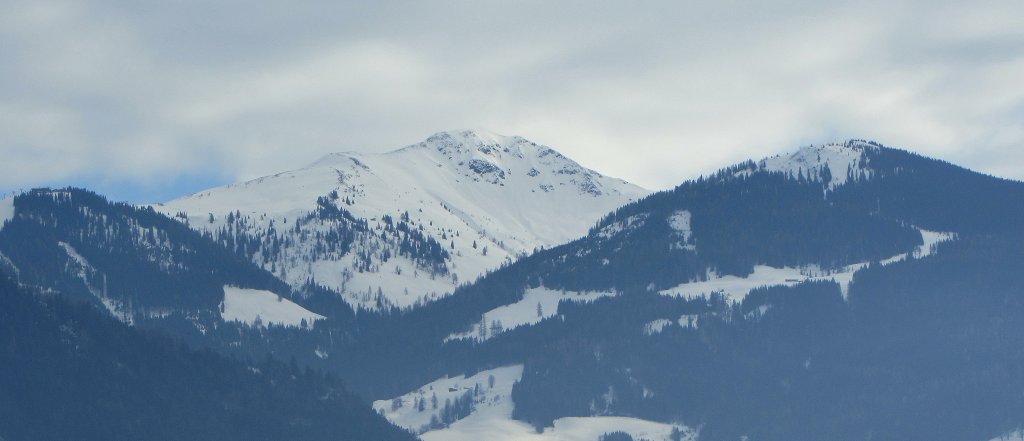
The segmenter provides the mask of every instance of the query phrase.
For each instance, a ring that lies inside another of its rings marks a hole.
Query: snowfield
[[[991,441],[1024,441],[1024,430],[1016,430],[1018,431],[1011,432],[992,439]]]
[[[513,384],[522,378],[523,365],[515,365],[480,372],[468,378],[464,376],[440,379],[425,385],[414,391],[393,399],[374,401],[373,408],[397,425],[419,433],[423,441],[476,441],[480,440],[497,441],[595,441],[604,433],[622,431],[629,433],[635,438],[643,438],[653,441],[667,441],[674,427],[679,427],[688,435],[683,439],[694,440],[696,434],[683,426],[676,426],[633,418],[604,416],[560,418],[554,421],[554,425],[539,433],[530,425],[510,418],[515,405],[510,397]],[[474,398],[476,408],[470,415],[453,423],[447,429],[423,430],[430,423],[431,417],[437,415],[445,400],[451,400],[476,389],[481,392]],[[415,404],[424,399],[426,403],[424,411],[419,411]],[[439,409],[433,409],[431,402],[435,395],[439,401]],[[490,377],[494,377],[494,386],[490,387]]]
[[[387,400],[378,400],[373,403],[373,408],[397,425],[418,433],[424,432],[424,427],[429,425],[432,416],[438,416],[446,401],[452,401],[469,391],[480,391],[475,398],[476,413],[492,414],[495,410],[500,414],[504,414],[507,408],[509,418],[511,414],[512,404],[510,396],[513,384],[522,377],[523,365],[514,365],[480,372],[468,378],[461,376],[439,379],[402,396]],[[424,410],[419,412],[417,404],[421,400],[425,400]],[[435,396],[439,405],[435,409],[432,403]],[[397,399],[400,405],[397,409],[393,408]],[[489,379],[494,376],[494,383],[492,388]]]
[[[617,293],[609,292],[581,292],[556,290],[543,287],[527,289],[522,299],[518,302],[493,309],[483,315],[482,320],[489,326],[494,322],[500,323],[503,329],[507,331],[518,327],[532,325],[555,315],[557,311],[558,303],[563,300],[569,300],[577,302],[590,302],[603,297],[613,296]],[[478,341],[483,341],[491,337],[490,333],[484,336],[479,335],[479,329],[475,328],[465,332],[448,335],[445,341],[460,339],[474,339]]]
[[[683,441],[695,441],[697,437],[695,432],[682,426],[678,426],[628,417],[603,416],[587,417],[568,417],[555,420],[553,426],[538,433],[529,424],[495,415],[482,415],[474,414],[453,424],[450,428],[428,432],[421,435],[422,441],[477,441],[481,440],[496,441],[597,441],[602,434],[620,431],[628,433],[636,440],[643,439],[651,441],[669,441],[673,427],[680,427],[684,432]]]
[[[687,210],[676,210],[668,219],[668,223],[678,234],[682,236],[684,242],[689,241],[692,235],[691,220],[692,214]]]
[[[14,197],[12,196],[0,200],[0,231],[4,227],[7,222],[13,220],[15,213],[14,201]]]
[[[264,290],[238,288],[231,286],[225,286],[222,319],[226,321],[236,321],[251,325],[259,318],[263,325],[272,324],[295,327],[299,327],[304,319],[309,327],[316,320],[325,318],[320,315],[312,312],[272,292]]]
[[[845,299],[854,274],[867,266],[870,262],[862,262],[847,266],[835,271],[824,271],[814,265],[797,268],[787,267],[779,268],[763,265],[756,265],[752,274],[744,278],[730,275],[722,276],[712,273],[706,280],[681,284],[675,287],[660,291],[662,295],[689,297],[722,293],[728,300],[739,302],[752,290],[760,287],[777,286],[791,286],[808,281],[826,281],[833,280],[839,284]],[[884,266],[911,258],[923,258],[932,254],[939,243],[955,239],[956,235],[952,233],[927,231],[919,229],[924,243],[908,253],[904,253],[879,261]]]
[[[758,165],[763,170],[782,172],[792,177],[802,176],[810,180],[821,180],[821,172],[827,167],[831,176],[829,183],[829,190],[845,184],[850,176],[857,180],[860,176],[871,177],[871,171],[866,164],[862,163],[863,152],[878,148],[865,142],[853,141],[842,143],[832,143],[819,146],[810,146],[802,148],[795,153],[774,156],[761,160]]]
[[[452,255],[445,264],[450,274],[429,275],[410,261],[375,259],[369,270],[355,272],[350,258],[318,258],[310,262],[301,235],[290,236],[280,254],[255,261],[296,288],[310,278],[344,293],[347,301],[360,307],[375,308],[377,290],[394,306],[407,307],[449,294],[454,288],[538,248],[554,246],[581,237],[601,216],[622,205],[645,196],[650,192],[622,180],[607,177],[582,166],[554,150],[519,137],[498,135],[483,131],[456,131],[437,133],[422,142],[385,154],[343,153],[330,154],[305,168],[204,191],[153,207],[170,216],[186,213],[182,219],[194,228],[217,233],[227,225],[226,216],[235,212],[252,223],[248,232],[267,230],[272,223],[283,238],[293,226],[294,220],[317,208],[317,198],[334,195],[334,203],[376,229],[385,215],[397,220],[406,213],[412,226],[441,244]],[[379,252],[381,243],[368,243],[350,253]]]
[[[652,321],[645,324],[643,330],[644,335],[652,335],[661,333],[666,327],[671,325],[672,321],[668,319],[657,319]]]

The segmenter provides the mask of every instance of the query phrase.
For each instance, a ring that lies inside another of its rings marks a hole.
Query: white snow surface
[[[596,235],[601,238],[607,239],[612,237],[638,228],[644,224],[649,216],[646,212],[640,214],[634,215],[622,220],[613,222],[603,227],[595,233]]]
[[[712,273],[705,280],[680,284],[675,287],[660,291],[662,295],[689,297],[722,293],[728,300],[739,302],[754,288],[773,286],[791,286],[808,281],[826,281],[833,280],[839,284],[844,298],[848,294],[849,286],[855,273],[867,266],[870,262],[861,262],[844,267],[834,271],[824,271],[814,265],[797,268],[789,267],[777,268],[764,265],[756,265],[752,274],[745,277],[739,277],[730,275],[722,276]],[[936,232],[919,229],[923,240],[922,244],[909,253],[904,253],[879,261],[884,266],[910,258],[922,258],[931,255],[938,243],[955,239],[955,233]]]
[[[496,441],[597,441],[602,434],[620,431],[628,433],[635,439],[643,439],[651,441],[669,441],[673,425],[629,417],[607,416],[577,417],[567,417],[554,420],[553,427],[545,428],[542,433],[538,433],[528,424],[498,415],[474,414],[453,424],[449,428],[425,433],[420,437],[424,441],[477,441],[481,440]],[[684,434],[682,440],[694,441],[698,438],[696,432],[683,426],[679,426]]]
[[[258,316],[263,325],[273,324],[296,327],[300,326],[304,318],[310,327],[315,320],[325,318],[320,315],[307,310],[299,305],[270,291],[224,286],[224,307],[221,318],[226,321],[239,321],[253,326]]]
[[[1024,441],[1024,430],[1017,430],[1000,436],[992,439],[989,441]]]
[[[697,314],[682,314],[677,321],[680,327],[688,328],[695,328],[699,327],[699,322],[700,316]]]
[[[687,210],[678,210],[671,215],[668,219],[669,225],[683,237],[685,242],[692,236],[691,221],[691,213]]]
[[[673,248],[684,249],[695,251],[697,247],[691,242],[693,237],[691,224],[692,213],[687,210],[678,210],[668,217],[667,221],[672,229],[675,231],[675,236],[680,240],[672,244]]]
[[[831,176],[829,184],[830,189],[845,184],[849,177],[848,173],[852,172],[855,178],[862,172],[867,176],[871,176],[871,170],[862,160],[865,151],[879,148],[864,142],[851,140],[846,142],[804,147],[793,153],[773,156],[761,160],[758,164],[762,170],[782,172],[793,177],[801,175],[810,180],[820,180],[820,173],[827,166]]]
[[[507,409],[510,418],[512,406],[511,393],[513,384],[521,378],[524,365],[512,365],[480,372],[468,378],[463,375],[450,378],[446,377],[438,379],[402,396],[386,400],[378,400],[373,403],[373,408],[382,414],[393,423],[401,427],[420,433],[429,425],[432,416],[439,416],[446,400],[453,401],[468,391],[472,391],[479,385],[480,395],[475,398],[476,413],[491,413],[496,410],[503,415]],[[417,407],[417,401],[426,399],[425,410],[420,412]],[[391,410],[395,399],[401,400],[401,407],[396,410]],[[437,396],[438,408],[433,410],[432,396]],[[495,380],[493,389],[489,384],[489,379],[492,375]]]
[[[582,292],[551,289],[542,286],[526,290],[521,300],[515,303],[498,307],[483,314],[484,321],[489,325],[494,321],[499,321],[505,331],[522,326],[532,325],[556,315],[558,304],[562,300],[569,300],[579,302],[590,302],[603,297],[617,295],[613,292]],[[485,336],[481,337],[477,328],[475,327],[465,332],[452,334],[447,337],[445,341],[461,339],[474,339],[478,341],[483,341],[493,336],[489,333]],[[538,314],[538,303],[540,307],[540,314]]]
[[[342,207],[374,227],[385,214],[396,218],[408,211],[411,223],[451,251],[452,257],[447,264],[452,275],[430,278],[411,261],[400,259],[381,264],[377,270],[342,275],[353,263],[345,258],[302,262],[301,242],[283,250],[278,275],[293,286],[300,286],[310,277],[327,286],[343,291],[349,302],[373,308],[373,299],[367,301],[363,293],[380,291],[395,306],[411,306],[418,302],[446,295],[462,282],[469,282],[500,265],[542,247],[550,247],[581,237],[601,216],[626,203],[644,197],[650,192],[620,179],[604,176],[580,165],[552,149],[515,136],[503,136],[484,131],[455,131],[438,133],[419,143],[384,154],[338,153],[328,155],[305,168],[211,189],[153,207],[171,217],[183,211],[192,227],[216,232],[225,225],[225,215],[236,212],[260,221],[256,228],[266,229],[272,219],[280,232],[291,226],[285,220],[293,220],[315,209],[317,199],[336,190]]]
[[[510,396],[513,384],[522,378],[523,365],[514,365],[480,372],[468,378],[461,376],[436,380],[396,399],[401,400],[401,407],[393,411],[393,399],[375,401],[372,407],[396,425],[418,432],[424,441],[595,441],[604,433],[622,431],[629,433],[635,438],[643,438],[653,441],[668,441],[673,425],[632,418],[606,416],[561,418],[554,421],[553,427],[545,428],[542,433],[537,433],[531,425],[511,419],[514,403]],[[475,409],[469,416],[453,423],[447,428],[429,431],[422,430],[430,421],[431,416],[439,413],[446,398],[453,400],[468,391],[472,391],[479,383],[481,393],[475,400]],[[684,426],[677,426],[683,430],[687,440],[696,439],[695,433]],[[416,402],[421,399],[426,400],[425,411],[419,412],[416,407]],[[430,404],[431,397],[436,394],[439,402],[438,410],[434,410]],[[491,375],[495,378],[494,387],[490,389],[488,379]]]
[[[644,335],[649,336],[659,334],[668,328],[677,325],[682,328],[690,328],[695,329],[699,327],[700,314],[682,314],[677,320],[672,320],[664,318],[651,321],[645,324],[642,331]]]
[[[13,219],[15,214],[14,198],[15,197],[11,196],[0,200],[0,231],[5,225],[5,224]]]
[[[652,335],[661,333],[665,328],[673,323],[670,319],[656,319],[645,324],[643,330],[644,335]]]

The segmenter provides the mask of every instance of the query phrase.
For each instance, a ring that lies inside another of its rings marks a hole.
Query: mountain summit
[[[341,291],[351,303],[368,307],[409,306],[445,295],[456,286],[538,248],[553,246],[582,236],[602,214],[649,193],[638,186],[590,170],[552,149],[517,136],[503,136],[488,132],[467,130],[436,133],[423,141],[388,153],[333,153],[307,167],[245,182],[207,190],[154,207],[211,234],[296,287],[310,281]]]
[[[883,148],[880,144],[871,141],[855,140],[850,140],[843,142],[834,142],[816,146],[814,145],[804,147],[793,153],[774,156],[760,160],[757,164],[761,170],[780,172],[795,178],[802,176],[809,180],[822,181],[828,184],[829,188],[834,188],[850,181],[870,177],[871,171],[868,165],[867,152],[876,152]]]

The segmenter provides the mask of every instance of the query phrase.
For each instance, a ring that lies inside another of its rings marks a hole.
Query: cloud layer
[[[251,2],[101,2],[13,0],[0,15],[0,165],[0,191],[45,184],[83,183],[132,199],[156,201],[213,183],[240,180],[302,166],[331,151],[383,151],[414,143],[439,130],[473,127],[520,135],[551,146],[597,170],[658,189],[736,161],[765,156],[808,144],[852,137],[868,138],[938,157],[1001,176],[1024,179],[1024,26],[1024,4],[1016,0],[992,2],[745,2],[597,2],[591,1],[289,2],[287,6],[256,6]]]

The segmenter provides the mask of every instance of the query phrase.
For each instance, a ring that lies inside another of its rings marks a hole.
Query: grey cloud
[[[1024,179],[1022,110],[1024,99],[1024,35],[1015,19],[1024,14],[1021,2],[718,2],[296,2],[269,6],[243,2],[16,2],[0,20],[0,158],[0,190],[90,176],[151,187],[180,176],[213,175],[242,179],[301,166],[326,153],[341,150],[381,151],[416,142],[437,130],[478,126],[551,145],[594,169],[661,189],[729,163],[839,138],[865,137],[948,159],[995,174]]]

